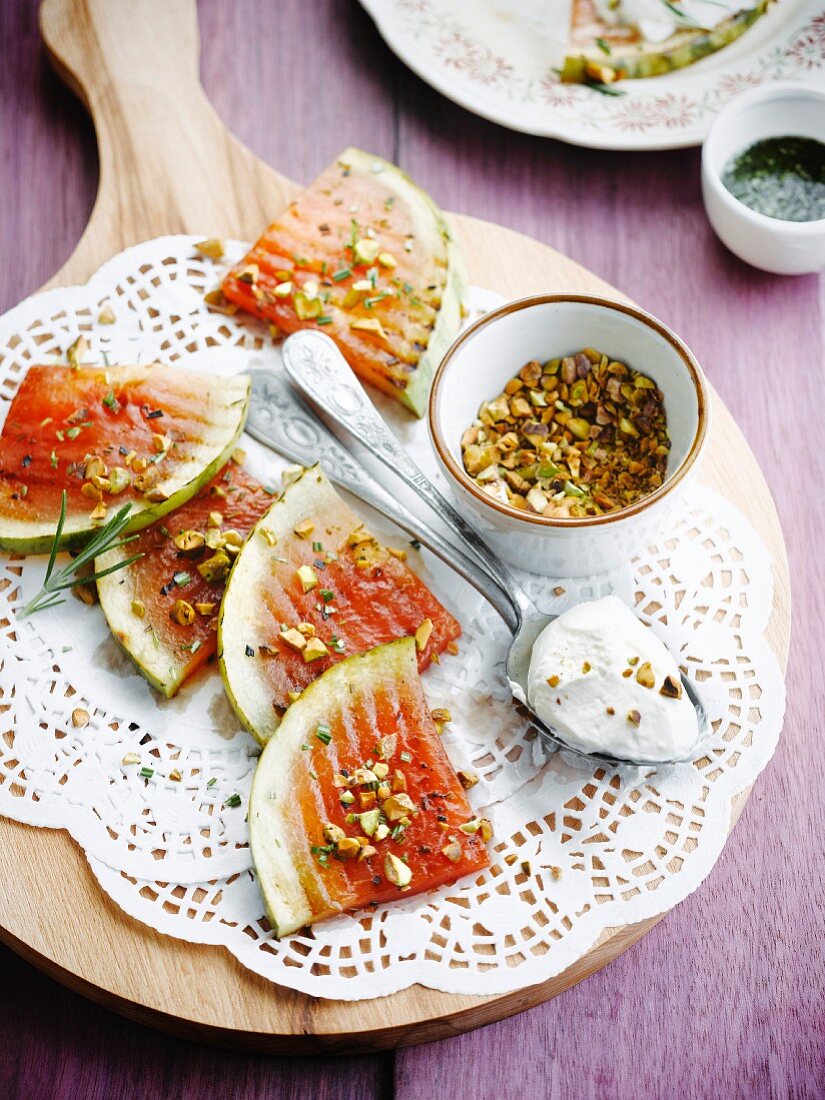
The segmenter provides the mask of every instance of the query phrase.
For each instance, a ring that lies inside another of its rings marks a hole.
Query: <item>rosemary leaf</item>
[[[135,554],[103,570],[84,577],[79,575],[79,571],[98,556],[110,550],[119,548],[133,540],[137,536],[128,536],[120,540],[120,535],[128,524],[131,505],[126,504],[101,528],[84,548],[62,570],[54,571],[57,554],[59,550],[67,512],[67,494],[63,489],[60,514],[56,528],[43,585],[39,592],[25,605],[19,614],[21,619],[64,602],[59,593],[78,585],[90,584],[114,572],[129,566],[140,558],[143,554]]]

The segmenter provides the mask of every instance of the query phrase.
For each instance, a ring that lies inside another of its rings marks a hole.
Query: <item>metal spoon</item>
[[[558,616],[540,613],[516,579],[448,500],[434,486],[406,452],[384,422],[331,339],[312,329],[290,335],[283,347],[284,366],[290,378],[318,416],[329,421],[333,428],[357,440],[399,477],[447,524],[458,538],[462,551],[468,551],[474,560],[462,553],[459,570],[499,611],[514,636],[506,659],[506,672],[515,698],[524,705],[536,727],[557,745],[587,758],[638,765],[677,762],[633,759],[585,752],[567,743],[530,708],[527,698],[528,673],[534,643],[543,629]],[[692,683],[682,674],[682,684],[697,713],[698,738],[693,753],[709,727],[706,711]],[[419,527],[418,538],[453,566],[457,567],[458,550],[450,548],[452,557],[443,554],[445,540],[437,535],[439,546],[431,544],[432,530]],[[349,463],[364,471],[345,450]],[[401,507],[391,498],[394,510]],[[416,519],[402,509],[414,524]],[[386,511],[379,503],[378,511]],[[401,524],[409,532],[409,524]]]

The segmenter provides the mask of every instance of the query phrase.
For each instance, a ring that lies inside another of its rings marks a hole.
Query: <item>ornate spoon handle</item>
[[[462,542],[498,586],[511,595],[524,617],[535,612],[531,602],[507,569],[453,505],[435,487],[402,446],[387,426],[332,340],[321,332],[305,330],[291,335],[284,344],[283,357],[286,370],[294,384],[318,412],[356,439],[403,481],[457,533]]]
[[[285,377],[278,372],[252,369],[252,393],[246,429],[252,436],[290,460],[307,466],[319,461],[328,478],[372,507],[431,550],[475,587],[496,609],[513,632],[518,628],[518,613],[510,594],[493,580],[485,570],[440,534],[405,508],[380,486],[319,421],[296,395]]]

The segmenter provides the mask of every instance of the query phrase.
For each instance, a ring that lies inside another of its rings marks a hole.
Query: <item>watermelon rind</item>
[[[415,644],[413,638],[403,638],[350,657],[328,669],[305,689],[301,696],[286,712],[276,732],[267,743],[256,768],[249,801],[249,828],[251,853],[269,921],[277,938],[294,933],[312,921],[313,914],[297,870],[296,859],[306,849],[306,839],[300,832],[290,781],[293,762],[305,760],[306,754],[301,747],[312,737],[320,722],[328,721],[335,710],[347,707],[353,694],[370,695],[381,686],[393,681],[401,690],[406,682],[418,679]]]
[[[97,582],[97,589],[101,607],[113,636],[153,688],[168,698],[173,698],[186,678],[186,663],[176,659],[176,654],[160,641],[144,620],[133,613],[132,601],[135,596],[132,570],[139,570],[140,566],[138,562],[129,568],[115,572]],[[110,551],[94,560],[97,572],[110,567],[127,556],[128,548]]]
[[[218,659],[225,690],[231,704],[243,725],[261,744],[265,744],[278,727],[281,717],[274,708],[265,683],[258,673],[257,660],[248,658],[246,650],[250,635],[250,625],[259,602],[260,592],[269,574],[270,558],[278,553],[277,542],[294,537],[294,528],[304,520],[311,519],[319,530],[343,526],[342,539],[361,522],[336,493],[317,464],[305,470],[272,506],[253,529],[235,561],[225,590],[218,621]]]
[[[158,480],[155,487],[168,495],[164,501],[153,503],[141,498],[131,500],[132,509],[125,533],[140,530],[185,503],[228,462],[245,425],[251,390],[251,378],[245,374],[218,376],[176,367],[175,373],[190,389],[203,397],[203,432],[186,463],[176,466],[171,476]],[[49,552],[53,545],[57,520],[57,513],[54,518],[31,522],[0,515],[0,550],[29,555]],[[100,525],[91,523],[87,514],[73,514],[66,517],[59,550],[73,550],[81,547],[99,530]],[[149,370],[168,369],[155,364],[149,366],[124,366],[108,368],[108,373],[120,385],[146,376]],[[59,509],[59,490],[54,498]],[[112,498],[115,504],[120,504],[119,498]]]
[[[711,29],[687,28],[678,31],[664,42],[653,44],[612,45],[609,55],[597,46],[566,57],[561,74],[562,81],[573,83],[609,83],[621,79],[639,79],[655,77],[684,68],[730,45],[755,23],[768,9],[772,0],[761,0],[754,7],[738,12]]]

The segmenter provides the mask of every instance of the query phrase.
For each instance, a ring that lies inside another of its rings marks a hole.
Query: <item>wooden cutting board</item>
[[[179,1035],[270,1052],[375,1050],[439,1039],[511,1015],[549,999],[612,960],[662,918],[607,931],[592,950],[562,975],[520,992],[495,997],[453,996],[418,987],[375,1001],[348,1003],[319,1000],[272,985],[246,970],[223,949],[187,944],[161,935],[126,916],[98,889],[79,847],[63,832],[33,829],[0,818],[0,938],[27,959],[69,987],[129,1017]],[[58,71],[86,104],[95,122],[100,152],[100,187],[90,222],[73,255],[48,286],[82,283],[111,255],[142,240],[173,232],[252,239],[300,188],[257,159],[223,127],[198,81],[199,43],[195,0],[45,0],[41,10],[41,30]],[[555,251],[500,226],[454,214],[449,220],[466,254],[473,282],[514,298],[536,292],[591,292],[623,297],[619,292]],[[786,554],[775,508],[754,458],[727,409],[715,395],[714,420],[702,480],[724,494],[728,485],[737,484],[737,500],[773,555],[776,591],[768,638],[784,670],[790,629],[790,596]],[[748,796],[746,791],[734,804],[734,821]]]

